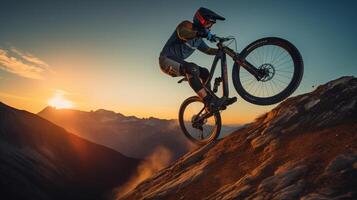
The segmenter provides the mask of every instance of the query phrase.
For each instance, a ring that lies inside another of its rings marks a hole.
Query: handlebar
[[[231,37],[220,37],[216,35],[212,35],[212,39],[209,41],[214,42],[222,43],[230,40],[231,40],[235,39]]]

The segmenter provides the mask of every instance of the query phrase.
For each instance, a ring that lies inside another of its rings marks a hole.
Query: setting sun
[[[63,108],[73,108],[74,106],[73,102],[69,100],[65,99],[64,94],[62,92],[58,92],[58,90],[55,95],[48,101],[48,105],[49,105],[58,109]]]

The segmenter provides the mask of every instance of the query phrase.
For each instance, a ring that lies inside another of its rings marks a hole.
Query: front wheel
[[[206,113],[205,106],[201,99],[197,96],[192,96],[185,100],[180,107],[179,114],[179,123],[182,130],[186,137],[193,142],[200,145],[209,143],[214,140],[218,138],[221,128],[221,117],[219,112],[215,112],[214,114]],[[206,115],[208,117],[202,117]]]
[[[297,48],[288,41],[280,38],[272,37],[260,39],[250,44],[245,48],[241,52],[242,59],[246,60],[255,66],[264,76],[259,81],[251,74],[235,62],[232,73],[234,86],[240,96],[248,102],[259,105],[269,105],[277,103],[283,100],[292,94],[296,90],[300,83],[303,75],[303,60],[301,55]]]

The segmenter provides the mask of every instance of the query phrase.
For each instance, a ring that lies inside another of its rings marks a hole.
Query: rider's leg
[[[173,77],[180,76],[186,76],[191,87],[198,95],[200,97],[205,100],[209,97],[208,93],[207,92],[204,88],[202,82],[204,83],[208,78],[209,76],[209,72],[206,68],[200,67],[193,63],[189,63],[182,60],[178,60],[177,58],[165,57],[164,56],[159,58],[160,67],[163,72]]]
[[[208,98],[209,94],[205,89],[203,86],[202,82],[206,81],[209,75],[208,69],[202,68],[193,63],[187,63],[189,62],[185,63],[184,62],[183,68],[189,83],[191,87],[198,95],[201,99],[205,100],[205,98]],[[207,71],[207,72],[205,71],[206,69]]]
[[[210,72],[209,71],[209,70],[203,67],[199,67],[199,76],[201,80],[202,83],[205,84],[209,77]],[[212,89],[210,87],[210,83],[207,83],[206,86],[208,89]]]
[[[161,70],[166,73],[173,77],[186,75],[186,76],[191,87],[198,95],[203,100],[206,105],[210,105],[213,104],[213,107],[220,107],[221,104],[225,103],[224,99],[219,98],[212,93],[206,91],[206,90],[203,86],[202,82],[205,83],[209,76],[209,73],[207,69],[200,67],[193,63],[188,63],[184,61],[166,57],[160,57],[159,60]]]
[[[186,75],[190,85],[193,89],[204,102],[205,103],[208,110],[216,110],[230,104],[235,102],[236,98],[235,97],[231,98],[218,98],[213,92],[209,91],[206,90],[203,86],[203,85],[209,77],[209,71],[205,68],[200,67],[193,63],[184,63],[184,71]]]

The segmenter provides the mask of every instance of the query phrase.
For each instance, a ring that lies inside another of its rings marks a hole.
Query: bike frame
[[[236,63],[244,68],[254,76],[258,81],[260,80],[262,75],[259,70],[250,63],[244,59],[242,57],[240,53],[236,52],[228,47],[224,46],[221,41],[220,43],[217,43],[218,51],[213,61],[213,63],[210,70],[210,74],[208,79],[206,83],[204,84],[210,83],[212,79],[219,60],[221,60],[221,73],[222,83],[223,96],[225,97],[229,97],[228,79],[227,62],[226,55],[230,56]]]
[[[218,52],[215,57],[211,67],[209,77],[204,85],[205,85],[206,89],[207,89],[206,85],[211,82],[212,79],[219,60],[221,60],[221,76],[223,84],[222,85],[223,93],[223,97],[229,98],[228,78],[227,63],[226,55],[230,56],[236,63],[244,68],[254,76],[259,81],[263,75],[258,69],[242,57],[240,53],[236,52],[228,47],[227,47],[223,45],[224,39],[222,39],[217,43],[218,51]],[[204,119],[213,115],[213,113],[206,113],[201,116],[200,115],[204,108],[202,108],[202,110],[197,114],[201,117],[199,117],[195,120],[199,121]],[[214,95],[213,91],[209,88],[207,91],[211,92]]]

